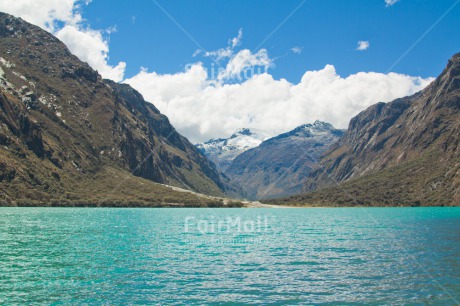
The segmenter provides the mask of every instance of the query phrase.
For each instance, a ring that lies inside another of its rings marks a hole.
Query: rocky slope
[[[246,197],[250,199],[262,199],[290,195],[301,192],[305,178],[316,165],[324,151],[328,149],[330,145],[334,143],[343,135],[343,131],[335,129],[332,125],[317,121],[313,124],[302,125],[291,131],[264,141],[258,146],[239,155],[225,172],[230,179],[242,188]]]
[[[98,73],[72,55],[63,43],[50,34],[37,27],[6,14],[0,13],[0,200],[3,204],[34,203],[38,205],[49,204],[52,200],[71,203],[95,202],[110,199],[120,202],[129,199],[147,205],[149,200],[158,203],[174,202],[173,196],[169,197],[165,187],[142,187],[144,191],[150,189],[150,194],[136,193],[137,188],[152,181],[176,186],[208,194],[221,195],[226,188],[215,167],[185,138],[176,132],[167,119],[151,104],[144,101],[141,95],[129,86],[101,79]],[[130,173],[146,180],[130,178],[129,191],[124,188],[125,178],[130,177]]]
[[[261,144],[265,140],[274,135],[270,132],[257,129],[242,128],[238,130],[228,138],[211,139],[211,140],[196,145],[199,150],[215,163],[220,171],[225,171],[237,156],[244,152]]]
[[[279,202],[366,205],[449,205],[460,204],[460,53],[453,56],[440,76],[424,90],[412,96],[398,99],[390,103],[379,103],[370,107],[352,119],[343,138],[330,149],[321,161],[321,167],[312,172],[305,184],[305,191],[320,190],[320,191],[289,199],[280,200]]]

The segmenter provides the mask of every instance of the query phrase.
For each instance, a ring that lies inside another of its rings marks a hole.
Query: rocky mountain
[[[389,103],[378,103],[370,107],[353,118],[345,135],[323,157],[318,168],[312,172],[306,181],[304,191],[318,191],[300,196],[277,201],[281,203],[330,203],[341,205],[459,205],[460,198],[460,52],[451,58],[443,72],[435,81],[422,91],[412,96],[399,99]]]
[[[185,138],[178,133],[164,116],[152,104],[145,102],[141,95],[129,86],[101,79],[100,75],[69,52],[66,46],[52,35],[18,18],[0,12],[0,205],[48,205],[53,202],[57,205],[64,203],[98,205],[105,203],[151,205],[184,202],[170,189],[151,182],[176,186],[212,195],[221,195],[226,188],[215,167]]]
[[[273,133],[257,129],[242,128],[238,130],[228,138],[211,139],[211,140],[196,145],[199,150],[215,163],[220,171],[225,171],[237,156],[244,152],[261,144],[265,140],[273,136]]]
[[[315,123],[302,125],[291,131],[263,141],[260,145],[239,155],[225,172],[230,179],[242,188],[246,197],[252,199],[263,199],[289,195],[301,192],[305,179],[316,165],[323,153],[345,133],[327,123],[316,121]]]

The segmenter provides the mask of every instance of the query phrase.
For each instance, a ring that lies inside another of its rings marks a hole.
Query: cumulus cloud
[[[267,71],[273,63],[273,60],[269,57],[266,49],[261,49],[256,52],[247,49],[237,50],[237,47],[241,45],[243,34],[243,29],[239,29],[237,36],[228,40],[228,45],[229,46],[212,51],[203,52],[199,49],[194,52],[193,57],[195,57],[201,54],[205,57],[210,57],[219,66],[218,69],[217,74],[213,72],[209,77],[215,81],[221,83],[234,80],[246,80],[255,74],[259,74]],[[262,68],[260,69],[256,71],[256,68]]]
[[[322,70],[306,72],[299,83],[293,84],[284,79],[277,80],[267,73],[255,75],[243,82],[235,84],[217,83],[210,79],[206,68],[200,63],[196,63],[189,69],[181,73],[165,75],[144,71],[125,81],[141,92],[147,100],[152,102],[165,114],[169,117],[173,125],[193,142],[198,142],[217,137],[228,136],[238,128],[249,127],[271,130],[281,133],[292,129],[302,124],[319,120],[329,122],[340,128],[346,128],[350,119],[365,108],[380,101],[387,102],[396,98],[412,94],[424,88],[433,80],[393,73],[386,74],[370,72],[361,72],[344,78],[337,74],[333,65],[327,65]]]
[[[118,82],[119,81],[123,80],[126,64],[124,61],[115,66],[108,65],[108,55],[109,49],[107,41],[103,37],[100,31],[88,29],[79,29],[77,26],[67,25],[56,33],[55,34],[60,40],[64,42],[71,51],[80,59],[86,62],[100,73],[104,78],[108,78]]]
[[[0,10],[22,18],[27,21],[41,27],[55,35],[67,45],[70,51],[76,55],[82,60],[87,62],[105,78],[109,78],[115,81],[120,81],[123,79],[126,63],[121,62],[114,66],[108,64],[109,45],[108,40],[104,38],[103,33],[110,34],[117,30],[115,26],[105,30],[95,30],[86,26],[81,14],[82,6],[87,5],[92,1],[88,0],[15,0],[13,1],[0,1]]]
[[[388,7],[393,5],[399,1],[400,0],[385,0],[386,6]]]
[[[358,45],[356,50],[361,51],[367,50],[370,46],[370,43],[367,41],[360,41],[359,40]]]
[[[301,54],[301,53],[303,49],[303,47],[299,47],[298,46],[294,47],[290,50],[294,53],[297,54]]]
[[[68,24],[78,24],[82,19],[79,10],[83,3],[78,0],[16,0],[12,1],[0,1],[0,11],[2,11],[22,18],[27,21],[43,28],[51,32],[55,30],[59,21]]]
[[[219,80],[233,79],[234,78],[242,79],[241,74],[245,72],[246,69],[251,69],[247,72],[253,73],[253,67],[261,67],[267,70],[272,62],[272,61],[269,57],[267,51],[264,49],[259,50],[258,52],[254,53],[247,49],[245,49],[240,51],[232,57],[227,64],[225,70],[221,71],[218,76]]]

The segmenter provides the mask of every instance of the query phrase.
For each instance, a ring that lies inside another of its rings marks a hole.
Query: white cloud
[[[228,59],[232,57],[234,53],[234,49],[238,46],[241,45],[243,34],[243,30],[244,29],[240,28],[237,36],[231,39],[229,39],[227,48],[221,48],[217,50],[213,51],[209,51],[204,53],[204,56],[213,58],[216,62],[226,59]]]
[[[2,11],[22,18],[27,21],[43,28],[51,32],[55,30],[57,21],[65,22],[67,24],[78,24],[82,19],[79,10],[82,3],[78,0],[15,0],[13,1],[0,1],[0,11]]]
[[[195,57],[202,53],[202,50],[200,49],[196,49],[192,56],[193,57]]]
[[[237,37],[234,38],[229,41],[229,45],[230,44],[232,48],[234,48],[240,45],[242,40],[243,34],[243,30],[241,27],[238,32],[238,33]]]
[[[388,7],[393,5],[399,1],[400,0],[385,0],[386,6]]]
[[[295,46],[297,47],[294,47],[290,50],[294,53],[297,54],[301,54],[301,53],[303,49],[303,47]]]
[[[60,39],[68,46],[69,50],[96,70],[105,78],[109,78],[115,81],[121,81],[123,78],[126,64],[121,62],[114,66],[108,64],[109,45],[108,40],[104,38],[103,33],[109,34],[115,32],[117,27],[111,27],[106,30],[95,30],[84,26],[84,21],[80,12],[83,5],[88,5],[92,0],[16,0],[12,1],[0,1],[0,10],[22,18],[27,21],[41,27],[57,36]],[[59,27],[57,23],[63,23],[64,27]]]
[[[205,52],[204,55],[206,57],[212,57],[215,61],[219,61],[221,60],[230,58],[233,54],[233,50],[230,48],[220,48],[222,49],[217,49],[219,50]]]
[[[217,63],[217,74],[214,70],[209,77],[214,81],[220,83],[237,79],[240,81],[248,79],[253,75],[265,72],[273,64],[273,60],[269,57],[266,49],[261,49],[254,53],[248,49],[244,49],[237,51],[236,48],[241,45],[243,34],[243,29],[239,29],[237,36],[228,40],[228,45],[229,46],[212,51],[203,52],[199,49],[194,52],[193,57],[203,53],[203,56],[212,58],[215,63]]]
[[[105,32],[110,35],[110,34],[118,32],[117,31],[117,26],[115,25],[110,27],[106,29],[105,28]]]
[[[367,50],[370,46],[370,43],[367,41],[360,41],[359,40],[358,45],[356,50],[361,51]]]
[[[104,78],[108,78],[118,82],[123,80],[124,73],[126,66],[126,62],[121,62],[115,66],[108,65],[108,55],[109,49],[107,41],[102,36],[101,32],[89,29],[79,29],[77,26],[67,25],[56,33],[56,36],[65,43],[72,52],[80,59],[86,62],[100,73]]]
[[[259,50],[257,53],[252,53],[249,49],[245,49],[238,52],[238,53],[231,57],[225,69],[219,73],[218,78],[219,80],[223,80],[237,78],[241,79],[241,74],[245,72],[245,70],[250,69],[246,72],[251,73],[251,75],[255,74],[252,70],[256,67],[263,67],[265,70],[268,69],[272,61],[269,57],[267,51],[264,49]]]
[[[201,63],[195,63],[189,70],[171,75],[162,75],[152,72],[142,71],[126,82],[141,92],[147,100],[153,102],[162,112],[168,116],[174,126],[184,135],[194,142],[202,141],[217,137],[228,136],[237,128],[250,127],[276,131],[281,133],[292,129],[299,125],[317,120],[329,122],[340,128],[346,128],[350,119],[365,108],[380,101],[387,102],[396,98],[412,94],[424,88],[433,80],[393,73],[386,74],[370,72],[361,72],[344,78],[337,75],[334,66],[330,65],[319,71],[307,71],[299,83],[293,84],[284,79],[276,80],[269,74],[265,73],[254,76],[239,84],[214,83]]]

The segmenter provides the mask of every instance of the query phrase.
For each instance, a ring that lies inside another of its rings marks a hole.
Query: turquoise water
[[[0,304],[213,304],[251,303],[258,304],[370,304],[429,304],[458,305],[460,298],[460,208],[413,208],[277,209],[111,209],[69,208],[0,208]]]

